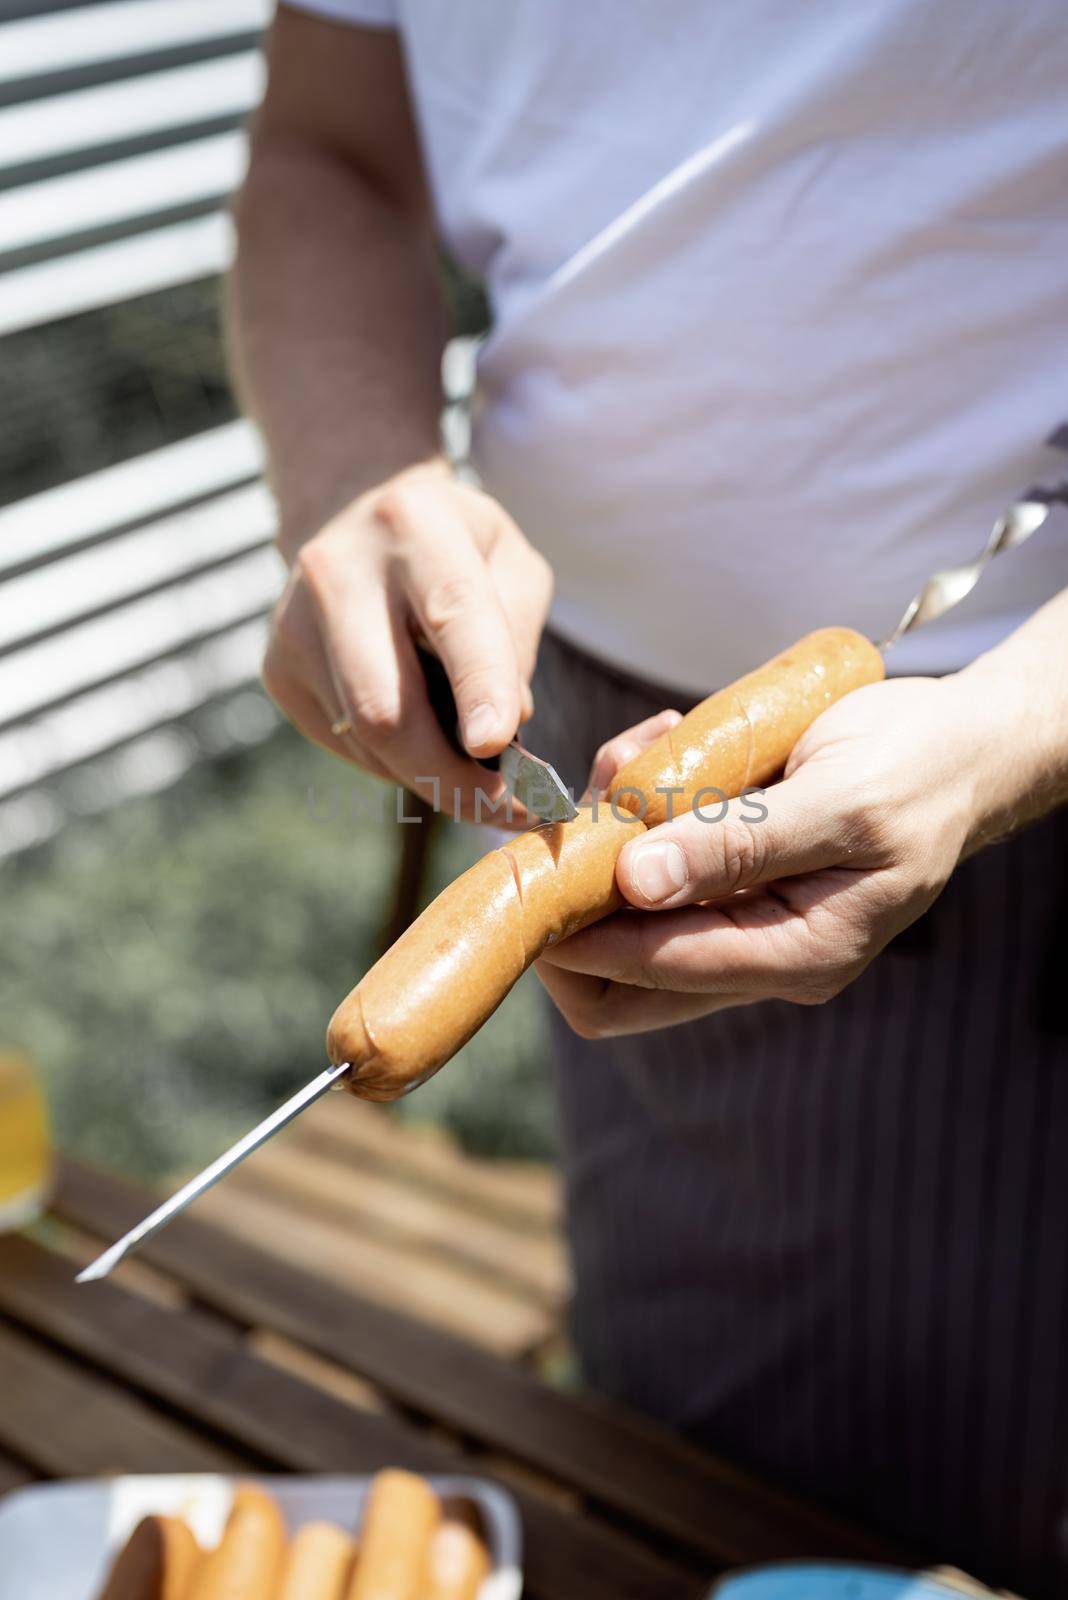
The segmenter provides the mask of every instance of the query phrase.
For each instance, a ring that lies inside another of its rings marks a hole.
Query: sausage
[[[458,879],[420,916],[341,1004],[330,1023],[327,1047],[333,1061],[352,1060],[355,1072],[346,1084],[367,1099],[390,1100],[416,1087],[450,1058],[482,1025],[532,961],[548,946],[618,907],[621,902],[615,882],[615,864],[623,843],[643,826],[624,811],[618,819],[607,805],[600,805],[596,817],[588,807],[574,822],[537,827],[481,859]]]
[[[732,797],[780,772],[802,732],[836,699],[883,676],[882,658],[873,645],[851,629],[831,628],[811,634],[761,668],[704,701],[667,734],[620,770],[610,788],[610,801],[582,809],[575,821],[535,828],[481,859],[435,899],[335,1010],[327,1032],[329,1059],[353,1063],[345,1087],[365,1099],[392,1100],[416,1087],[434,1073],[482,1026],[527,967],[549,946],[615,910],[621,903],[615,882],[615,864],[627,839],[668,818],[668,789],[680,790],[669,801],[676,816],[708,787]]]
[[[422,1600],[476,1600],[483,1582],[490,1572],[491,1563],[486,1547],[473,1531],[462,1523],[447,1519],[435,1532],[430,1541]]]
[[[115,1560],[99,1600],[183,1600],[192,1574],[201,1558],[200,1546],[190,1528],[179,1519],[160,1515],[148,1515],[139,1522]]]
[[[343,1600],[351,1577],[356,1549],[354,1538],[339,1527],[327,1522],[316,1522],[305,1525],[297,1532],[286,1551],[279,1588],[270,1600]]]
[[[438,1498],[422,1478],[404,1471],[392,1469],[377,1473],[370,1487],[359,1536],[359,1554],[345,1600],[422,1600],[422,1586],[430,1540],[442,1517]]]
[[[207,1555],[199,1567],[183,1600],[263,1600],[274,1595],[282,1564],[286,1534],[282,1512],[273,1497],[255,1486],[245,1484],[237,1487],[222,1539],[217,1547]]]
[[[884,677],[883,659],[874,645],[852,629],[830,628],[812,633],[758,669],[700,703],[681,722],[627,764],[614,778],[609,790],[619,806],[642,816],[650,828],[690,808],[702,789],[716,789],[732,798],[748,787],[764,785],[782,769],[796,742],[821,712],[850,691]]]

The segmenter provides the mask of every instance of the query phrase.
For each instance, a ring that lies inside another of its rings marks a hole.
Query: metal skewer
[[[211,1187],[279,1130],[336,1085],[350,1070],[350,1063],[345,1062],[328,1068],[284,1103],[195,1177],[81,1271],[76,1278],[78,1284],[106,1277],[125,1256],[183,1211],[194,1200]]]
[[[984,549],[972,562],[936,572],[912,600],[895,628],[877,647],[885,653],[906,633],[940,617],[965,598],[975,587],[988,564],[998,555],[1022,544],[1047,520],[1055,503],[1068,503],[1068,477],[1053,486],[1033,488],[1006,509],[996,521]],[[1047,441],[1050,446],[1068,449],[1068,424]]]

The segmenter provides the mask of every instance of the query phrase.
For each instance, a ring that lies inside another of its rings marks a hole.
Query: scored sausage
[[[285,1544],[285,1525],[278,1503],[266,1492],[252,1485],[238,1485],[222,1538],[217,1547],[203,1559],[183,1600],[261,1600],[274,1594],[281,1568]]]
[[[432,1536],[428,1550],[426,1575],[421,1600],[477,1600],[482,1583],[489,1573],[491,1563],[486,1547],[473,1531],[462,1523],[450,1520],[442,1523]]]
[[[526,968],[549,946],[615,910],[621,902],[615,882],[615,864],[625,843],[643,830],[692,804],[701,790],[714,788],[731,798],[779,773],[802,733],[834,700],[883,676],[882,659],[875,647],[851,629],[832,628],[813,633],[756,671],[704,701],[667,734],[620,770],[610,788],[611,801],[583,808],[574,821],[535,828],[481,859],[436,898],[337,1008],[328,1028],[327,1048],[331,1061],[353,1063],[345,1087],[365,1099],[391,1100],[414,1089],[448,1060],[486,1021]]]
[[[161,1515],[148,1515],[139,1522],[115,1560],[99,1600],[183,1600],[193,1573],[201,1557],[200,1547],[191,1529],[179,1519]]]
[[[316,1522],[305,1525],[296,1533],[286,1552],[279,1587],[270,1600],[343,1600],[352,1574],[356,1545],[353,1537],[332,1523]]]
[[[782,769],[795,744],[820,713],[851,690],[883,678],[883,659],[874,645],[853,630],[830,627],[811,634],[758,669],[701,702],[671,730],[625,765],[608,789],[620,807],[641,815],[650,828],[690,808],[702,789],[716,789],[733,798],[745,789],[765,784]]]
[[[333,1061],[350,1060],[356,1068],[355,1091],[367,1099],[389,1100],[411,1090],[446,1062],[481,1026],[532,961],[547,947],[620,905],[614,865],[624,842],[643,827],[624,812],[622,822],[603,804],[596,819],[586,810],[573,822],[535,828],[481,859],[458,879],[407,930],[335,1012],[328,1034],[328,1050]]]
[[[396,1468],[380,1472],[372,1480],[360,1529],[358,1558],[345,1600],[422,1600],[422,1586],[430,1540],[441,1519],[441,1507],[436,1495],[422,1478]]]

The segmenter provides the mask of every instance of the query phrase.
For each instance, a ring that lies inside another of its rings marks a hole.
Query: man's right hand
[[[457,755],[443,735],[429,703],[414,641],[421,636],[445,664],[456,700],[463,743],[473,758],[499,753],[533,711],[530,682],[552,591],[551,569],[494,499],[454,479],[446,462],[434,460],[400,474],[356,499],[298,549],[287,586],[274,612],[263,671],[267,691],[296,726],[319,743],[381,777],[404,784],[450,812],[459,789],[461,814],[471,815],[476,787],[493,800],[501,793],[500,779]],[[345,721],[352,731],[331,731]]]
[[[264,434],[281,523],[280,545],[293,571],[274,617],[264,668],[267,690],[300,729],[338,754],[417,790],[451,810],[456,788],[469,815],[476,787],[496,800],[501,781],[451,749],[429,705],[413,642],[421,634],[444,663],[452,683],[468,751],[484,757],[504,748],[531,707],[529,682],[552,587],[548,567],[493,499],[455,480],[436,452],[441,401],[440,358],[447,331],[435,212],[429,195],[400,36],[395,29],[346,25],[280,4],[268,33],[268,89],[252,128],[249,169],[234,211],[239,245],[227,299],[230,343],[243,400]]]

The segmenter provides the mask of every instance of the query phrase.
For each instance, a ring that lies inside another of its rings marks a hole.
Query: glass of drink
[[[14,1230],[33,1220],[44,1208],[51,1177],[51,1148],[47,1113],[41,1088],[26,1057],[16,1052],[0,1050],[0,1233]]]

